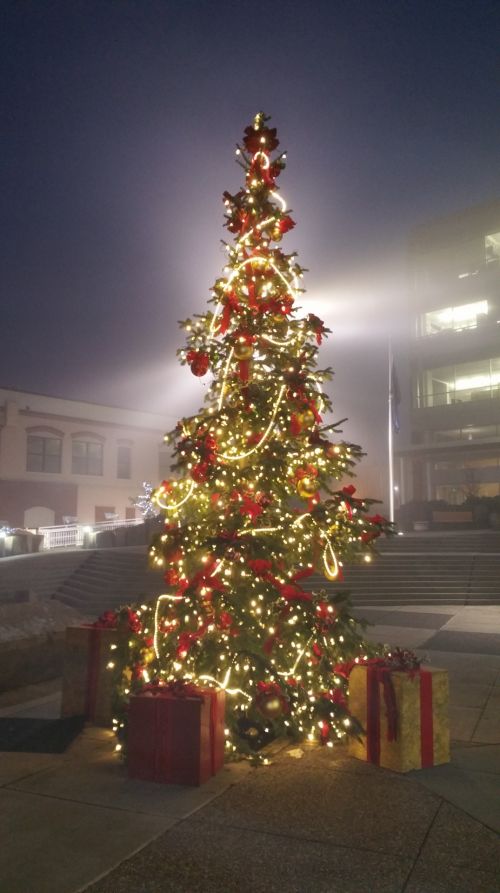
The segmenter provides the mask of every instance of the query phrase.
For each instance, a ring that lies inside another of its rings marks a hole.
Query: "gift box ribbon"
[[[85,704],[85,716],[92,721],[95,717],[100,664],[100,657],[101,637],[100,633],[102,628],[94,626],[89,626],[89,641],[87,671],[86,699]]]
[[[210,705],[209,721],[210,729],[210,754],[212,774],[216,774],[216,756],[215,751],[218,716],[218,709],[217,691],[213,689],[200,689],[191,683],[181,680],[177,680],[163,685],[148,685],[144,687],[143,692],[152,693],[155,697],[188,698],[203,701],[205,697],[209,697]],[[161,738],[160,732],[163,727],[158,710],[155,710],[155,740],[160,742]],[[160,750],[156,746],[155,753],[157,776],[159,773]]]
[[[382,686],[387,719],[387,738],[389,742],[397,740],[398,732],[398,713],[391,668],[381,666],[378,662],[373,665],[367,665],[367,759],[376,765],[380,765],[380,745],[381,739],[380,716],[381,707],[380,700],[380,687]],[[411,679],[419,679],[420,691],[420,720],[421,762],[422,768],[432,766],[434,757],[433,736],[432,673],[422,668],[407,672]]]

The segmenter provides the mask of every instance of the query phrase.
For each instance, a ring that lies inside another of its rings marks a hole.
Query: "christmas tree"
[[[390,528],[384,518],[367,514],[373,501],[357,499],[354,486],[340,486],[362,454],[359,447],[334,439],[340,423],[326,424],[323,418],[332,408],[323,387],[332,370],[317,368],[318,350],[328,330],[315,314],[298,315],[303,273],[295,252],[288,254],[279,247],[283,236],[295,226],[276,182],[285,168],[285,154],[277,152],[279,141],[266,116],[261,112],[247,128],[236,158],[245,171],[245,185],[234,196],[225,191],[226,226],[234,240],[225,246],[228,261],[210,296],[213,308],[180,324],[187,332],[187,344],[179,356],[195,376],[212,375],[205,406],[196,416],[181,419],[172,435],[176,474],[155,490],[154,499],[165,514],[165,527],[151,546],[151,561],[164,575],[166,590],[157,600],[126,614],[130,632],[126,655],[121,657],[123,694],[143,687],[180,681],[226,689],[227,754],[256,753],[270,740],[281,735],[330,743],[359,730],[346,702],[346,663],[368,653],[358,624],[349,616],[346,595],[307,590],[309,576],[320,574],[330,581],[341,580],[343,563],[369,558],[375,538]]]

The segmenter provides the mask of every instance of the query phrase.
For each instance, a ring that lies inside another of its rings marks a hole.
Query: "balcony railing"
[[[490,386],[475,388],[470,388],[462,390],[450,390],[445,393],[431,393],[419,395],[416,402],[416,408],[422,408],[446,406],[482,400],[497,399],[500,397],[500,384]]]
[[[103,530],[113,530],[119,528],[134,526],[143,523],[143,519],[128,519],[126,520],[117,520],[101,522],[90,525],[79,525],[81,524],[44,527],[38,528],[38,531],[43,537],[42,549],[46,550],[70,547],[74,548],[82,546],[84,542],[85,534],[96,533]]]

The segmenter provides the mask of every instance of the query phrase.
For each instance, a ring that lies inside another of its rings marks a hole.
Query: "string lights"
[[[164,576],[165,593],[137,610],[137,622],[131,632],[122,675],[122,697],[142,686],[183,682],[220,688],[226,692],[227,754],[258,754],[265,743],[280,734],[332,743],[358,727],[347,710],[345,677],[333,668],[367,651],[357,626],[348,613],[346,600],[331,589],[311,589],[310,578],[340,581],[342,565],[371,554],[373,540],[388,527],[385,519],[367,514],[371,501],[358,499],[352,486],[341,485],[361,456],[361,448],[331,439],[336,427],[322,420],[332,407],[323,386],[331,371],[317,369],[317,353],[327,329],[314,314],[299,318],[296,305],[303,273],[295,255],[282,252],[280,240],[295,225],[275,183],[285,167],[285,154],[275,155],[279,140],[261,112],[246,131],[237,159],[245,169],[245,184],[235,196],[225,193],[226,225],[235,242],[227,247],[227,268],[213,286],[211,302],[216,308],[184,321],[187,343],[179,357],[197,377],[212,372],[204,409],[181,421],[169,437],[174,453],[173,477],[158,486],[153,499],[165,514],[165,526],[151,544],[150,561]]]

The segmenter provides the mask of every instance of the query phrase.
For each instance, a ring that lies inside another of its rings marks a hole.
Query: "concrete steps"
[[[94,617],[106,610],[113,609],[125,604],[154,597],[162,592],[164,588],[162,574],[151,571],[147,563],[147,550],[143,548],[132,551],[127,549],[94,550],[88,554],[87,560],[74,571],[59,587],[52,597],[59,601],[74,608],[84,615]]]
[[[331,593],[349,591],[354,603],[359,605],[424,604],[500,604],[500,535],[487,532],[471,532],[452,535],[433,534],[397,537],[382,541],[379,555],[372,562],[344,567],[345,580],[340,583],[330,582],[318,575],[304,581],[304,589],[324,589]],[[18,589],[32,589],[39,598],[52,597],[76,610],[83,616],[94,617],[106,610],[125,604],[154,597],[164,591],[162,574],[148,569],[146,546],[86,551],[81,550],[54,552],[8,558],[0,560],[0,600]]]
[[[355,604],[500,604],[500,535],[495,532],[474,531],[469,533],[443,535],[432,534],[398,537],[383,540],[377,557],[372,562],[344,567],[344,581],[338,583],[326,581],[320,577],[312,577],[306,581],[305,589],[323,588],[328,592],[349,592]]]
[[[21,590],[30,590],[40,599],[51,596],[69,576],[73,574],[86,560],[88,553],[78,550],[61,550],[29,555],[14,556],[0,559],[0,603],[12,596],[14,592]]]

